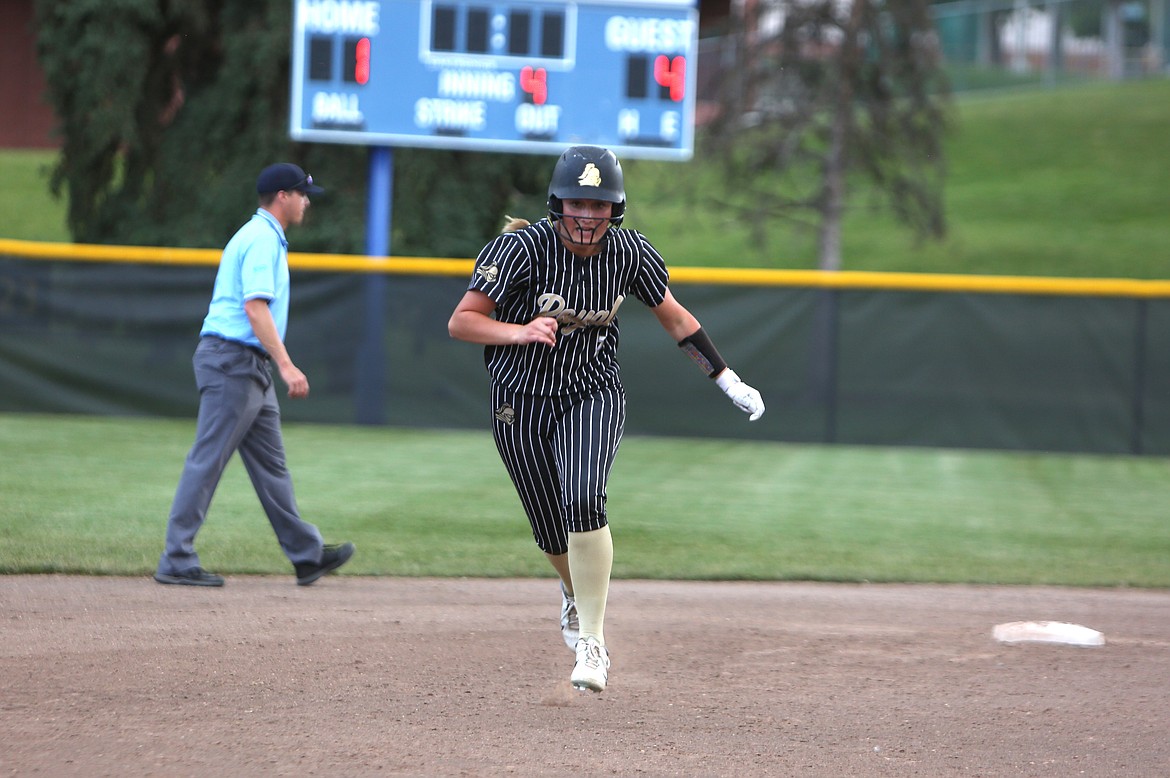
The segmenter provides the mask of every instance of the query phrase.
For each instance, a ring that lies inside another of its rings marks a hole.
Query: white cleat
[[[573,688],[584,691],[602,692],[606,688],[610,663],[608,650],[593,637],[579,639],[576,646],[576,663],[571,678]]]
[[[562,582],[561,586],[562,596],[562,604],[560,622],[563,639],[570,650],[575,650],[579,637],[579,619],[575,599],[566,592]]]

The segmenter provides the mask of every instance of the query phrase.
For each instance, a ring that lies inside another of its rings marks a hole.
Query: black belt
[[[267,352],[260,348],[243,342],[222,337],[222,336],[211,334],[206,334],[201,337],[213,339],[247,349],[263,359],[267,359],[269,355]]]

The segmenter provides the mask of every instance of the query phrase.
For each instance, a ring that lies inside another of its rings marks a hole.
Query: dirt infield
[[[147,579],[23,576],[1,578],[0,775],[91,776],[633,775],[734,776],[1150,776],[1170,774],[1170,592],[1142,590],[614,581],[606,626],[613,662],[609,689],[599,696],[573,692],[567,682],[572,659],[557,630],[559,591],[551,580],[461,580],[331,577],[311,587],[295,587],[292,577],[230,577],[224,589],[164,587]],[[1018,620],[1070,621],[1102,630],[1108,643],[1101,648],[995,643],[993,625]]]

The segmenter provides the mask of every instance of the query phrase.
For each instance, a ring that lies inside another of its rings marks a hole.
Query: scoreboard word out
[[[697,16],[693,0],[657,0],[568,2],[559,0],[296,0],[292,55],[290,134],[297,140],[383,146],[414,146],[553,154],[569,144],[608,146],[621,156],[686,160],[693,153]]]

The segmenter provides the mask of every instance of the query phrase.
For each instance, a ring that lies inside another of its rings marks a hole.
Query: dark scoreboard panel
[[[555,154],[570,144],[591,144],[609,147],[621,156],[681,160],[692,157],[698,17],[692,0],[595,1],[580,3],[551,0],[296,0],[292,55],[290,133],[297,140],[383,146],[414,146]]]

